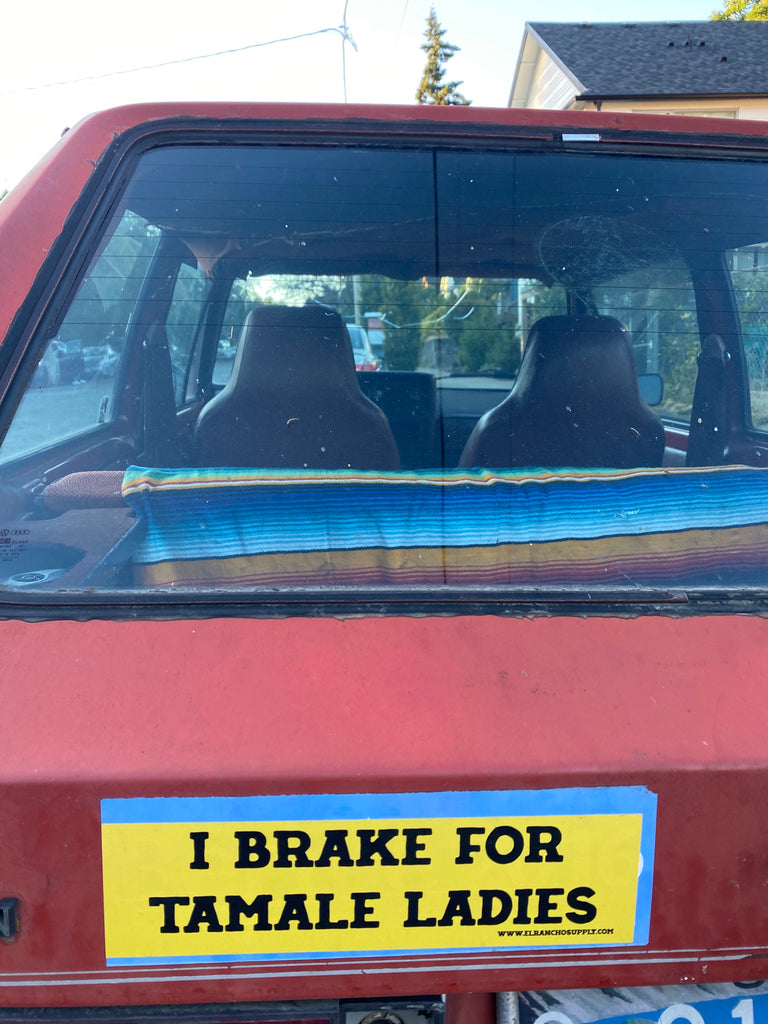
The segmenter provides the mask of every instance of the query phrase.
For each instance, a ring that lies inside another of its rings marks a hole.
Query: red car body
[[[384,1000],[418,991],[447,993],[449,1018],[492,1019],[491,993],[518,990],[616,987],[752,980],[763,975],[768,946],[768,850],[763,805],[768,789],[767,715],[763,691],[768,632],[763,612],[738,600],[694,613],[674,601],[627,609],[620,603],[593,613],[580,595],[554,606],[500,609],[479,595],[462,613],[403,600],[403,609],[340,608],[325,618],[294,610],[262,617],[167,607],[117,611],[112,622],[86,605],[54,621],[39,621],[34,602],[0,615],[3,725],[0,742],[0,899],[13,900],[14,934],[0,944],[0,1007],[127,1007],[366,997]],[[523,950],[363,953],[347,958],[107,966],[105,947],[100,811],[102,799],[553,790],[644,786],[658,797],[652,906],[648,944]],[[0,337],[22,316],[32,323],[47,255],[67,227],[67,218],[104,154],[125,139],[162,132],[169,118],[215,123],[220,132],[254,117],[307,124],[325,119],[374,121],[390,139],[407,123],[439,133],[441,125],[467,126],[481,139],[512,125],[535,140],[560,131],[633,133],[655,146],[662,128],[644,116],[455,108],[300,107],[198,104],[135,106],[95,115],[71,131],[0,205]],[[764,145],[765,125],[734,121],[716,124],[721,148]],[[665,119],[680,147],[699,145],[701,120]],[[10,394],[21,352],[6,361],[0,392]]]

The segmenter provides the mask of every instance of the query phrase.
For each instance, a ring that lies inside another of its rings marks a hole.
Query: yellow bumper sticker
[[[290,960],[369,953],[633,944],[646,942],[652,878],[655,795],[634,786],[603,789],[275,797],[111,800],[102,802],[102,841],[106,950],[108,964],[229,961],[275,958]]]

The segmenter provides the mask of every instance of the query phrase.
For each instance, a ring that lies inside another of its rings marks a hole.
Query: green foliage
[[[380,308],[386,318],[384,348],[384,359],[386,368],[392,370],[415,370],[418,364],[422,340],[422,322],[428,319],[434,309],[434,291],[424,287],[422,281],[406,282],[382,279],[379,286]]]
[[[256,301],[284,301],[291,304],[317,300],[333,307],[347,320],[361,322],[362,314],[376,312],[382,315],[384,330],[384,365],[386,369],[411,371],[418,368],[424,343],[437,337],[449,339],[458,357],[447,372],[511,376],[519,366],[521,345],[517,313],[518,296],[517,282],[476,278],[404,281],[377,275],[358,275],[354,277],[283,277],[271,279],[271,294],[256,298],[251,289],[246,297],[235,283],[230,299],[225,328],[241,309]]]
[[[758,20],[768,20],[768,0],[726,0],[723,9],[711,14],[711,20],[731,20],[735,21]]]
[[[592,295],[597,312],[617,317],[629,330],[632,337],[638,373],[658,373],[663,379],[663,403],[657,410],[660,415],[685,422],[690,416],[697,373],[697,356],[700,351],[700,336],[696,313],[696,302],[689,271],[678,259],[667,264],[628,273],[596,288]]]
[[[664,383],[663,406],[660,412],[669,417],[686,421],[690,416],[697,373],[697,357],[701,349],[700,339],[695,313],[689,309],[662,313],[659,318],[658,369]]]
[[[750,271],[732,272],[734,292],[739,312],[749,384],[753,425],[761,429],[768,428],[768,269],[756,268]]]
[[[312,295],[314,301],[330,306],[337,310],[343,317],[353,319],[355,311],[353,278],[349,277],[328,278],[324,277],[316,280]]]
[[[445,64],[461,48],[443,41],[446,33],[438,22],[434,7],[431,7],[427,22],[427,28],[424,34],[426,41],[420,48],[427,54],[427,60],[419,87],[416,94],[416,99],[419,104],[440,105],[468,105],[472,103],[458,91],[461,81],[444,81],[446,72]]]
[[[461,281],[425,279],[413,283],[377,278],[363,278],[361,284],[366,309],[380,311],[385,321],[384,357],[386,370],[412,370],[418,367],[424,343],[433,338],[447,339],[452,344],[445,346],[457,355],[446,369],[453,373],[511,375],[518,369],[520,358],[520,336],[517,321],[517,290],[510,282],[478,279],[465,279]]]
[[[471,374],[493,374],[511,376],[516,372],[520,361],[520,337],[517,324],[517,292],[511,292],[507,282],[480,279],[466,279],[444,294],[442,303],[436,308],[435,315],[423,324],[422,338],[439,335],[451,338],[457,345],[457,363],[453,372]]]

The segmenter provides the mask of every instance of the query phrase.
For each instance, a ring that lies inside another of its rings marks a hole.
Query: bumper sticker
[[[242,798],[143,798],[102,800],[102,843],[106,952],[108,965],[281,959],[290,961],[358,955],[645,944],[648,937],[657,797],[639,786],[586,789],[286,796]]]

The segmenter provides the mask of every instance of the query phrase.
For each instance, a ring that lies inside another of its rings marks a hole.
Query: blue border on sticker
[[[102,824],[203,823],[350,820],[433,817],[438,818],[573,814],[652,813],[655,818],[656,796],[642,786],[528,790],[410,792],[402,793],[288,795],[226,798],[220,797],[170,797],[105,799],[101,800]]]
[[[243,797],[163,797],[102,799],[101,804],[102,825],[235,823],[440,818],[566,815],[641,814],[642,824],[634,935],[631,942],[619,945],[641,946],[648,943],[653,880],[657,795],[642,786],[529,790],[498,790],[355,794],[316,794]],[[329,951],[320,953],[187,956],[106,959],[109,967],[172,964],[281,961],[295,963],[322,960],[354,960],[405,955],[414,956],[509,951],[511,947],[484,946],[479,948],[358,951]],[[592,948],[618,945],[613,943],[515,946],[516,951],[544,948]]]

